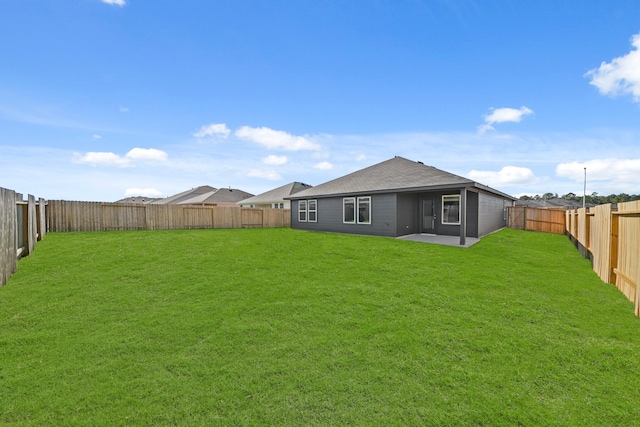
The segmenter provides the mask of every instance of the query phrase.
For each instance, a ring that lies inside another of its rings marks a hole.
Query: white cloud
[[[270,155],[262,159],[262,162],[269,165],[282,165],[287,163],[289,159],[285,156]]]
[[[519,109],[509,108],[491,108],[491,113],[484,116],[485,124],[479,126],[478,129],[479,133],[483,133],[494,129],[493,124],[507,122],[520,122],[525,115],[533,114],[532,110],[525,106],[523,106]]]
[[[129,111],[129,108],[128,107],[124,107],[120,106],[119,109],[120,112],[125,113]],[[123,4],[121,5],[124,5],[124,1]]]
[[[100,140],[98,139],[102,139],[102,136],[97,134],[94,134],[93,137],[93,139]]]
[[[152,197],[158,197],[163,195],[162,192],[154,188],[127,188],[125,191],[125,197],[133,197],[137,196]]]
[[[126,0],[102,0],[102,2],[108,4],[113,5],[122,6],[126,5]]]
[[[282,178],[277,172],[273,171],[252,170],[245,173],[245,175],[249,177],[259,178],[276,181],[282,179]]]
[[[114,153],[110,152],[88,152],[83,155],[76,153],[73,161],[76,163],[85,163],[90,164],[96,166],[105,166],[126,167],[130,166],[130,160],[122,157]]]
[[[587,181],[609,181],[616,186],[623,183],[637,184],[638,176],[640,176],[640,159],[623,159],[610,158],[606,159],[595,159],[584,162],[571,162],[558,164],[556,168],[556,175],[567,178],[577,182],[583,182],[585,173],[584,168],[587,167]]]
[[[632,36],[631,41],[633,48],[628,54],[613,59],[610,63],[602,62],[599,68],[591,69],[584,76],[592,78],[589,83],[597,88],[601,94],[612,96],[623,95],[627,94],[632,95],[635,102],[640,102],[640,33]]]
[[[313,168],[321,170],[329,170],[333,168],[333,165],[330,163],[326,161],[324,161],[314,165]]]
[[[202,127],[192,135],[197,138],[214,137],[225,139],[228,137],[231,131],[228,128],[225,123],[213,124],[214,123],[202,126]]]
[[[293,135],[283,131],[274,130],[266,127],[253,128],[248,126],[244,126],[235,131],[237,137],[257,143],[269,149],[279,149],[288,151],[311,150],[320,150],[320,145],[312,141],[307,137]]]
[[[151,149],[137,148],[133,148],[124,156],[128,159],[138,160],[155,161],[163,161],[167,160],[168,156],[166,152],[156,149],[150,148]]]
[[[514,166],[506,166],[498,171],[485,171],[473,170],[468,173],[469,178],[482,184],[488,185],[492,187],[506,187],[516,185],[530,185],[538,183],[540,181],[535,175],[531,169]]]
[[[537,183],[539,180],[529,168],[512,166],[505,166],[499,171],[487,171],[473,170],[468,173],[468,177],[477,182],[494,187],[498,187],[533,184]]]
[[[168,156],[166,152],[155,149],[132,148],[124,157],[111,152],[88,152],[83,155],[75,152],[73,162],[90,164],[96,166],[103,166],[128,167],[133,166],[133,160],[148,161],[163,161],[167,160]]]

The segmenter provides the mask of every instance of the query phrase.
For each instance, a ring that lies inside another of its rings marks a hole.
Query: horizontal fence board
[[[124,204],[53,200],[48,202],[47,216],[48,214],[49,231],[61,232],[76,231],[129,230],[160,230],[214,228],[255,228],[290,227],[290,209],[244,208],[237,206],[134,204]]]
[[[541,208],[535,208],[520,206],[508,207],[508,225],[510,228],[559,234],[565,234],[566,215],[564,210]]]
[[[243,209],[241,218],[243,227],[250,228],[261,227],[263,222],[264,217],[264,213],[262,209],[257,209],[251,208],[253,209]],[[266,215],[268,220],[268,213],[267,215]]]

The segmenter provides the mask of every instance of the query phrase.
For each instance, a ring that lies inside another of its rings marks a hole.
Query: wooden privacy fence
[[[640,317],[640,293],[637,288],[640,281],[640,201],[619,203],[616,208],[610,204],[597,206],[593,208],[572,210],[566,212],[565,220],[567,233],[583,255],[592,261],[593,269],[604,282],[614,284],[631,301],[635,303],[635,314]]]
[[[27,201],[23,201],[23,196],[15,191],[0,187],[0,286],[4,285],[12,274],[16,271],[18,258],[28,255],[34,251],[36,242],[42,239],[46,232],[46,223],[45,219],[46,203],[43,198],[36,201],[34,196],[28,195]]]
[[[48,230],[54,232],[120,230],[156,230],[218,228],[269,228],[290,226],[290,209],[244,208],[231,206],[136,204],[124,204],[52,200],[47,205]]]
[[[542,208],[536,208],[519,206],[508,207],[508,228],[545,232],[557,234],[565,234],[565,210]]]

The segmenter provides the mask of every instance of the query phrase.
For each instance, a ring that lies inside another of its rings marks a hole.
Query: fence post
[[[44,198],[39,198],[36,211],[38,215],[38,240],[42,240],[46,234],[47,229],[46,220],[46,202]]]
[[[640,317],[640,254],[637,261],[638,269],[638,271],[635,279],[636,281],[635,305],[635,315]]]
[[[584,245],[587,250],[588,254],[590,252],[591,246],[590,236],[591,230],[591,217],[589,214],[589,208],[585,208],[585,243]]]
[[[610,263],[609,261],[610,278],[609,283],[615,285],[617,281],[617,275],[615,271],[618,266],[618,229],[619,219],[617,215],[614,215],[613,211],[611,211],[611,234],[610,245],[611,243],[610,252]]]
[[[3,286],[9,279],[12,274],[16,272],[17,266],[17,211],[16,196],[14,191],[0,187],[0,286]]]
[[[26,220],[27,228],[27,251],[26,255],[30,254],[34,251],[37,238],[37,231],[36,210],[35,197],[32,195],[28,195],[27,208],[27,216]]]

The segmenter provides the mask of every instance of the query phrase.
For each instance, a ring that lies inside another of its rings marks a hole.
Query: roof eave
[[[287,200],[298,200],[312,198],[322,198],[339,197],[354,196],[376,194],[399,193],[412,193],[433,191],[455,189],[459,189],[474,185],[475,183],[471,181],[457,183],[437,185],[430,186],[410,187],[386,189],[354,191],[325,194],[309,194],[311,195],[298,194],[284,198]]]

